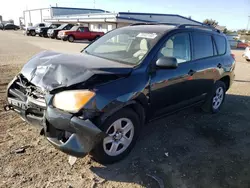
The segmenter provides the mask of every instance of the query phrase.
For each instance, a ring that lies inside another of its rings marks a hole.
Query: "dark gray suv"
[[[213,113],[219,112],[225,99],[225,94],[234,80],[235,60],[231,54],[230,47],[225,35],[213,28],[188,25],[182,25],[176,26],[160,24],[137,24],[111,31],[88,46],[79,55],[61,54],[57,52],[46,51],[34,56],[8,86],[7,93],[8,103],[5,108],[7,110],[11,109],[20,114],[24,120],[41,128],[41,134],[45,135],[49,142],[60,150],[70,155],[82,157],[89,153],[98,161],[102,163],[111,163],[119,160],[126,156],[132,149],[145,122],[193,105],[199,105],[206,111]]]

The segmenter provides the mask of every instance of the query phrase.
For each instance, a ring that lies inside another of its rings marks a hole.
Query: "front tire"
[[[70,35],[69,37],[68,35],[68,41],[70,42],[74,42],[75,38],[74,40],[74,36]]]
[[[139,134],[140,130],[140,121],[138,116],[133,110],[129,108],[125,108],[117,112],[107,119],[100,127],[108,136],[103,139],[94,149],[91,153],[94,159],[99,162],[103,164],[110,164],[120,160],[127,156],[132,149],[135,144]]]
[[[207,99],[202,107],[202,109],[206,112],[214,113],[218,113],[220,111],[225,99],[226,93],[226,87],[225,83],[221,81],[217,81],[214,85],[214,87],[212,91],[209,95]]]
[[[34,31],[32,31],[30,32],[31,36],[36,36],[36,32]]]

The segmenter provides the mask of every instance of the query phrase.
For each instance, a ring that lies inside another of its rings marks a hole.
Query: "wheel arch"
[[[230,76],[226,75],[227,76],[224,76],[219,80],[225,83],[226,87],[226,91],[229,89],[230,85]]]
[[[73,34],[69,34],[67,38],[69,39],[69,37],[73,37],[74,41],[75,40],[75,36]]]
[[[106,113],[105,111],[101,116],[100,120],[102,123],[109,117],[118,111],[124,108],[131,108],[138,116],[142,125],[145,123],[147,114],[148,104],[146,96],[142,94],[141,94],[136,97],[126,102],[122,103],[118,101],[112,102],[109,107],[110,110],[105,109]]]

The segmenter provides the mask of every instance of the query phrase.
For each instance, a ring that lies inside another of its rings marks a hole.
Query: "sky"
[[[238,29],[246,29],[248,24],[248,20],[250,15],[250,0],[187,0],[119,0],[0,0],[0,15],[2,15],[4,20],[13,19],[17,25],[19,23],[18,18],[22,16],[24,10],[28,9],[43,8],[47,8],[51,6],[59,6],[64,7],[87,8],[94,8],[103,9],[112,12],[128,12],[126,11],[135,12],[157,13],[172,14],[177,14],[188,17],[189,15],[193,19],[201,22],[207,18],[215,19],[221,26],[225,26],[229,29],[235,30]],[[250,23],[249,28],[250,30]]]

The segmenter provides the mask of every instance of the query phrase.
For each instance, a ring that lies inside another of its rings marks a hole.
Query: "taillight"
[[[235,54],[231,54],[231,55],[235,61]]]

